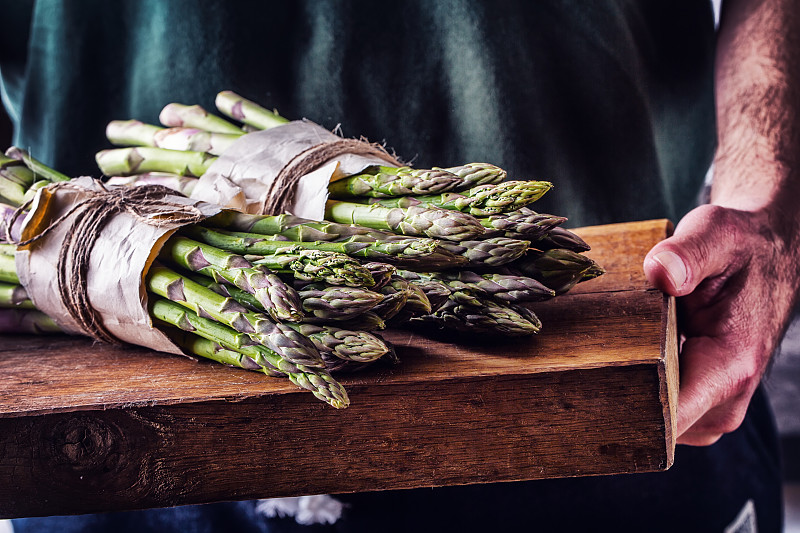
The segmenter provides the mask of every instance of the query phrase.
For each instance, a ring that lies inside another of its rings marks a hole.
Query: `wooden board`
[[[641,270],[642,259],[651,246],[671,231],[666,220],[582,228],[579,232],[594,248],[590,254],[609,271],[604,277],[579,285],[573,292],[535,307],[546,327],[538,337],[511,341],[490,338],[467,344],[401,330],[387,332],[386,337],[395,344],[402,363],[393,368],[381,367],[342,379],[353,403],[347,410],[334,410],[284,380],[133,347],[107,347],[81,338],[0,336],[0,505],[0,517],[36,516],[156,507],[226,500],[664,470],[673,463],[677,382],[677,341],[674,300],[649,287]]]

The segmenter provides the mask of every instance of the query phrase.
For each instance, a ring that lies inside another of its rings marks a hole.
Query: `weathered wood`
[[[402,363],[394,367],[379,367],[342,379],[351,396],[352,406],[342,411],[328,407],[285,380],[137,348],[104,347],[79,338],[0,337],[0,477],[0,517],[29,516],[141,508],[247,498],[444,485],[582,475],[662,470],[672,465],[677,384],[677,343],[673,300],[648,287],[640,268],[644,253],[670,230],[665,220],[581,229],[580,233],[594,247],[592,254],[610,273],[562,297],[535,307],[546,327],[536,338],[512,341],[433,337],[403,330],[387,332],[386,337],[396,345]]]

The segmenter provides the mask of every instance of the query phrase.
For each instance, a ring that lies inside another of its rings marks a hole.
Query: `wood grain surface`
[[[673,300],[649,287],[640,269],[645,252],[671,230],[666,220],[584,228],[578,231],[593,247],[591,254],[609,273],[536,308],[545,326],[540,336],[522,340],[433,336],[404,330],[388,331],[385,336],[396,345],[401,362],[341,378],[353,402],[347,410],[334,410],[283,380],[134,347],[108,347],[77,337],[0,336],[0,477],[0,517],[33,516],[144,508],[247,498],[372,490],[662,470],[672,465],[674,447],[674,411],[677,388],[677,340]]]

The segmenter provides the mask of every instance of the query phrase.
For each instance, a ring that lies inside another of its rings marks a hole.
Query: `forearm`
[[[800,15],[793,0],[727,0],[723,5],[717,51],[716,82],[718,133],[718,146],[711,200],[713,204],[750,211],[766,210],[782,213],[796,224],[797,200],[800,196],[800,178],[797,173],[800,154]]]

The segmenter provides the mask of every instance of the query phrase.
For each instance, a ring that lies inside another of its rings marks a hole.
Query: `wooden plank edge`
[[[664,415],[667,449],[667,469],[671,467],[674,462],[674,458],[677,435],[677,417],[679,382],[678,334],[677,329],[676,304],[675,297],[664,295],[664,313],[662,317],[662,331],[664,331],[664,337],[662,345],[662,360],[659,366],[662,403],[664,410]]]

